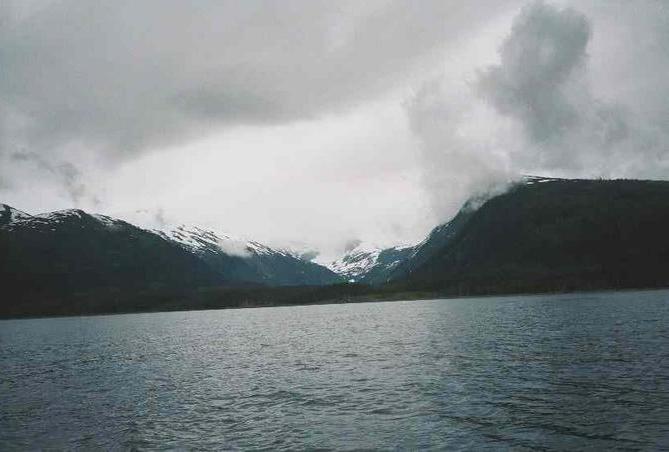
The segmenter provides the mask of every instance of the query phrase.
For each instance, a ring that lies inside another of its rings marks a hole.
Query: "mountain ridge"
[[[1,316],[117,312],[257,306],[505,294],[613,290],[669,287],[669,181],[560,179],[530,178],[511,185],[505,192],[471,200],[449,221],[435,227],[424,240],[414,246],[382,250],[357,243],[348,251],[354,258],[342,263],[355,271],[356,283],[339,284],[343,278],[322,267],[317,268],[333,281],[303,285],[297,270],[287,265],[289,275],[275,272],[275,262],[263,253],[252,266],[247,258],[218,252],[221,236],[203,228],[176,227],[180,241],[170,239],[168,232],[150,232],[120,220],[75,210],[31,216],[3,204],[0,215],[0,264]],[[291,286],[275,286],[271,278],[296,277]],[[300,261],[288,251],[282,250],[272,257]],[[129,278],[122,287],[107,282],[120,275]],[[259,276],[266,270],[269,279],[242,277],[245,271]],[[76,258],[66,254],[76,249]]]
[[[596,288],[655,287],[669,285],[669,238],[665,231],[669,230],[669,182],[663,181],[533,178],[513,185],[507,191],[484,202],[479,208],[472,210],[465,205],[452,221],[434,229],[419,255],[405,261],[390,278],[391,282],[413,290],[438,290],[458,294],[552,291],[565,291]]]
[[[181,228],[176,232],[152,231],[141,228],[122,220],[99,214],[90,214],[80,209],[70,209],[31,215],[3,203],[0,209],[0,281],[4,289],[20,297],[34,297],[48,293],[71,294],[95,290],[116,290],[122,288],[162,287],[179,289],[223,285],[321,285],[339,282],[340,278],[329,270],[311,262],[306,262],[256,242],[251,243],[243,256],[227,253],[217,244],[224,239],[207,230]]]

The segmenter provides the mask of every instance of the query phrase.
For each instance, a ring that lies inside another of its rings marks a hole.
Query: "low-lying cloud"
[[[248,258],[252,256],[252,254],[248,247],[246,242],[241,240],[230,238],[221,238],[218,242],[219,247],[223,252],[229,256],[245,258]]]

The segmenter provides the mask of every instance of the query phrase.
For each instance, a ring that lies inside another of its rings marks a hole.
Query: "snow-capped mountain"
[[[30,218],[30,215],[17,209],[15,209],[8,205],[4,204],[0,204],[0,226],[8,224],[14,221],[18,221],[24,219]]]
[[[259,284],[271,286],[304,285],[319,285],[340,282],[341,278],[330,270],[317,264],[299,259],[282,250],[277,250],[257,242],[194,226],[165,226],[152,230],[139,227],[120,219],[74,209],[31,215],[3,204],[0,209],[0,264],[2,276],[8,277],[11,284],[41,280],[45,289],[52,286],[53,290],[84,290],[101,287],[127,287],[146,284],[154,287],[169,286],[188,287]]]
[[[384,248],[359,241],[354,241],[347,248],[343,256],[331,262],[323,263],[327,267],[344,278],[349,282],[357,282],[374,284],[380,282],[385,282],[386,277],[413,251],[413,246],[400,246],[388,248]]]
[[[347,247],[344,254],[336,260],[324,264],[334,272],[342,276],[349,282],[356,282],[360,279],[372,268],[376,265],[378,257],[382,249],[376,246],[364,243],[360,241],[356,241]]]
[[[190,225],[180,225],[176,226],[164,226],[159,229],[153,229],[152,231],[160,235],[166,239],[178,243],[185,248],[193,252],[221,251],[229,256],[244,257],[250,257],[253,255],[261,255],[278,254],[287,255],[287,253],[273,249],[260,243],[232,236],[228,234],[214,231],[210,229]]]
[[[222,251],[229,256],[242,257],[250,257],[254,255],[265,255],[278,254],[298,257],[292,251],[269,247],[256,241],[244,238],[216,229],[188,223],[182,223],[170,221],[161,210],[142,209],[119,215],[125,220],[142,228],[156,233],[167,240],[175,241],[189,251],[196,252],[214,251],[218,252]]]
[[[213,268],[228,278],[270,285],[317,285],[341,282],[342,278],[324,266],[312,262],[312,255],[301,249],[286,249],[269,246],[259,242],[231,234],[215,228],[179,223],[159,209],[144,209],[118,214],[123,218],[180,246],[185,250],[202,258]]]
[[[273,248],[258,242],[241,238],[225,233],[206,228],[185,225],[173,226],[164,225],[152,231],[164,238],[178,244],[186,250],[201,257],[214,269],[234,279],[257,282],[272,285],[319,285],[340,282],[340,277],[335,273],[322,266],[308,260],[301,259],[287,250]]]
[[[121,220],[115,219],[105,215],[97,214],[89,214],[79,209],[68,209],[31,215],[19,210],[5,204],[0,204],[0,226],[8,230],[19,228],[39,229],[44,228],[55,230],[55,226],[73,219],[73,218],[80,219],[86,218],[93,219],[107,227],[117,226],[126,223]]]
[[[214,285],[219,281],[219,276],[199,258],[155,234],[136,227],[126,222],[102,215],[93,215],[77,209],[72,209],[34,215],[25,214],[19,215],[7,209],[2,210],[11,213],[11,220],[0,224],[0,286],[14,298],[30,300],[41,297],[45,294],[49,297],[73,296],[94,291],[110,295],[121,291],[153,289],[178,289]]]
[[[283,243],[283,247],[276,247],[274,248],[297,258],[303,260],[317,263],[324,266],[329,260],[322,261],[321,256],[321,252],[305,242],[299,241],[292,241],[287,243]]]

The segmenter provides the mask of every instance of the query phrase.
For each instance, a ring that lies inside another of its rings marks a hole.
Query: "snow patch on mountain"
[[[36,228],[54,225],[66,220],[68,217],[81,215],[77,211],[73,209],[64,210],[33,215],[24,214],[22,215],[13,215],[13,220],[8,224],[6,226],[11,229],[18,227]]]
[[[251,257],[256,246],[250,241],[208,228],[185,223],[178,223],[171,221],[174,219],[167,217],[162,209],[139,209],[134,211],[119,213],[119,216],[143,229],[154,233],[165,239],[176,243],[188,251],[198,253],[215,253],[222,252],[230,256],[243,257]]]
[[[550,182],[563,181],[564,179],[545,177],[527,175],[522,177],[522,182],[526,185],[532,185],[538,183],[546,183]]]
[[[200,253],[211,252],[215,253],[221,251],[230,256],[248,258],[255,256],[272,255],[292,256],[287,251],[274,249],[260,243],[198,226],[186,225],[170,226],[172,225],[164,225],[159,229],[148,229],[168,240],[175,242],[192,252]]]
[[[32,217],[28,214],[5,204],[0,204],[0,225],[5,225],[11,223],[15,221],[19,221]]]
[[[116,228],[120,226],[125,223],[124,221],[110,217],[106,215],[98,214],[90,214],[91,217],[95,219],[103,225],[110,228]]]
[[[403,260],[397,259],[390,262],[382,261],[379,259],[384,252],[406,250],[413,247],[413,245],[403,245],[387,248],[359,241],[354,241],[346,250],[344,254],[339,258],[333,261],[319,263],[325,266],[334,272],[342,276],[349,282],[358,282],[371,272],[377,270],[381,269],[385,271],[390,271]]]

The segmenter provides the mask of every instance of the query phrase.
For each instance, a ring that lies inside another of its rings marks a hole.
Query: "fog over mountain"
[[[471,194],[499,191],[520,174],[575,177],[636,177],[666,179],[669,174],[669,80],[669,5],[658,1],[395,1],[161,1],[5,0],[0,5],[0,200],[36,212],[76,207],[91,208],[123,217],[139,210],[253,237],[276,246],[296,241],[335,254],[354,238],[385,246],[418,241],[435,225],[450,218]]]

